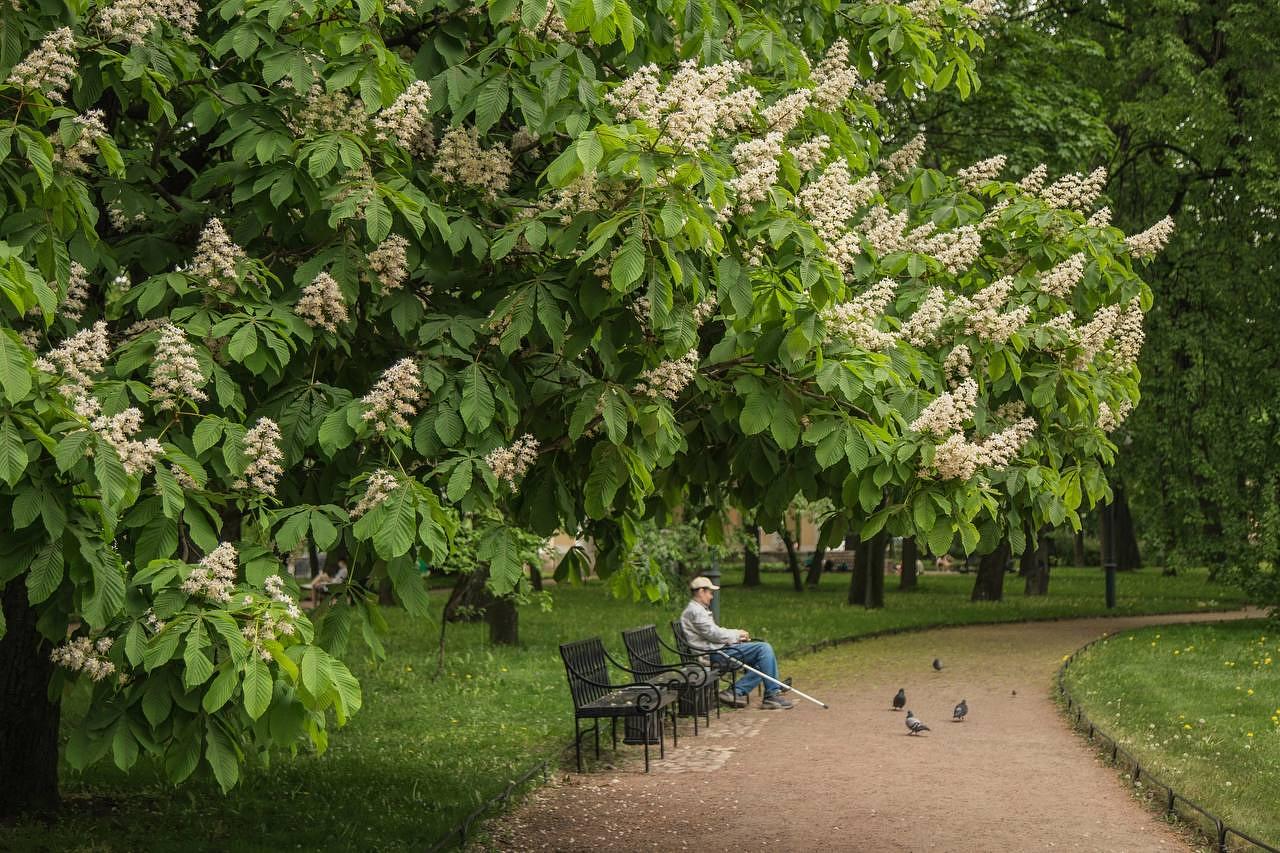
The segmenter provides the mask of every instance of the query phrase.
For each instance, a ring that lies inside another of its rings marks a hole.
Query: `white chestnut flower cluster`
[[[409,273],[407,258],[408,240],[400,235],[392,234],[383,240],[368,256],[369,267],[385,290],[389,292],[400,289],[408,279]]]
[[[643,372],[634,388],[633,393],[655,399],[664,398],[675,402],[683,390],[693,379],[697,372],[699,361],[697,349],[692,349],[679,359],[663,361],[655,367]]]
[[[800,172],[805,173],[820,165],[830,144],[830,138],[824,134],[816,137],[787,149],[795,161],[797,168]]]
[[[115,665],[106,656],[113,644],[112,638],[107,636],[99,637],[96,642],[82,635],[54,648],[50,654],[50,659],[54,664],[76,672],[83,672],[96,682],[106,678],[116,671]]]
[[[207,395],[202,389],[208,380],[202,371],[193,346],[182,329],[171,323],[165,323],[160,330],[152,366],[152,402],[157,410],[161,411],[175,408],[181,399],[196,401],[207,400]]]
[[[884,169],[888,179],[905,179],[919,163],[923,156],[926,144],[926,136],[921,133],[912,138],[908,143],[882,160],[881,165]]]
[[[174,464],[169,467],[170,472],[183,490],[190,492],[199,490],[200,486],[196,480],[181,466]]]
[[[991,412],[992,418],[998,421],[1007,422],[1021,419],[1025,416],[1026,408],[1026,402],[1018,399],[1004,403]]]
[[[1143,326],[1144,317],[1138,297],[1134,297],[1119,313],[1112,331],[1112,339],[1110,350],[1113,366],[1122,369],[1135,365],[1145,341],[1145,332]]]
[[[940,444],[936,446],[933,460],[930,466],[921,470],[922,477],[936,474],[942,479],[968,480],[981,468],[1004,468],[1014,459],[1034,433],[1037,422],[1031,418],[1025,418],[1008,427],[979,441],[970,443],[961,432],[952,433]]]
[[[878,256],[882,257],[905,249],[907,244],[904,234],[907,226],[909,211],[905,209],[893,214],[886,205],[876,205],[871,207],[856,228]]]
[[[286,612],[290,618],[297,619],[302,615],[294,598],[285,591],[285,583],[284,578],[277,574],[273,574],[266,577],[263,584],[264,590],[271,600],[286,607]],[[281,632],[287,635],[292,635],[292,629]]]
[[[6,81],[10,85],[27,92],[43,92],[52,103],[62,103],[77,72],[78,64],[75,54],[76,49],[75,38],[70,28],[63,27],[47,34],[38,46],[13,68]]]
[[[302,106],[287,123],[298,138],[311,137],[328,133],[346,133],[362,137],[368,131],[365,110],[345,90],[327,91],[324,85],[317,81],[310,86]]]
[[[985,18],[989,17],[998,9],[999,5],[998,0],[971,0],[963,7],[973,12],[980,18]]]
[[[982,234],[975,226],[965,225],[953,230],[935,233],[925,239],[917,241],[908,236],[908,243],[914,243],[912,250],[935,258],[949,274],[958,275],[973,264],[981,252],[982,242]],[[930,221],[926,226],[933,226]]]
[[[1083,276],[1086,260],[1084,253],[1076,253],[1041,275],[1039,281],[1040,289],[1047,294],[1062,299],[1069,299],[1076,286]]]
[[[837,39],[828,50],[823,59],[811,74],[816,86],[813,93],[813,105],[819,109],[828,112],[833,112],[839,110],[857,86],[860,80],[857,70],[849,63],[849,44],[843,37]]]
[[[735,146],[732,152],[732,157],[737,173],[730,183],[735,192],[738,212],[745,212],[752,205],[768,198],[770,190],[776,182],[782,148],[782,134],[774,131],[761,138],[749,139]]]
[[[941,0],[911,0],[906,6],[912,17],[928,22],[933,22],[937,16],[942,4]]]
[[[431,154],[435,145],[430,120],[430,108],[431,90],[427,83],[419,80],[414,82],[388,107],[380,111],[371,121],[378,141],[393,141],[410,155],[424,157]]]
[[[830,244],[846,231],[846,224],[856,212],[872,200],[877,192],[878,184],[874,177],[868,176],[855,181],[851,177],[848,162],[841,158],[828,165],[818,177],[804,186],[797,195],[798,204],[806,213],[815,230]]]
[[[726,62],[703,67],[693,60],[682,62],[665,86],[660,82],[658,66],[652,64],[644,66],[629,76],[604,98],[615,109],[619,121],[638,120],[661,132],[661,138],[675,147],[689,151],[705,150],[720,133],[738,130],[750,123],[759,100],[759,92],[750,87],[729,91],[749,68],[741,62]]]
[[[86,394],[77,398],[74,403],[74,412],[90,421],[90,427],[101,439],[115,450],[126,473],[141,476],[151,471],[157,461],[164,453],[164,449],[157,439],[150,438],[139,441],[131,438],[142,429],[143,419],[141,411],[136,408],[129,408],[110,417],[102,415],[100,402],[95,398]]]
[[[520,481],[537,459],[538,441],[529,434],[525,434],[508,448],[498,447],[485,456],[485,461],[497,478],[506,483],[513,493],[518,490]]]
[[[957,177],[965,187],[971,191],[976,191],[986,184],[994,180],[1004,168],[1007,162],[1006,155],[1001,154],[978,162],[958,172]]]
[[[970,375],[973,363],[971,351],[966,345],[960,344],[952,349],[944,359],[943,372],[949,387],[956,388]]]
[[[294,621],[302,617],[302,612],[293,598],[284,591],[284,580],[278,575],[270,575],[264,581],[264,590],[271,600],[286,607],[283,615],[271,610],[264,610],[252,617],[241,629],[241,633],[254,653],[265,662],[272,661],[272,655],[267,647],[268,643],[277,642],[281,636],[293,636],[296,631]],[[245,598],[245,605],[251,604],[253,600],[248,594]]]
[[[85,171],[89,168],[89,160],[98,154],[97,140],[107,136],[108,132],[104,122],[105,113],[98,108],[72,118],[72,124],[75,130],[75,139],[69,146],[65,146],[60,134],[54,137],[55,154],[53,161],[74,174]]]
[[[378,434],[383,434],[391,427],[406,431],[410,429],[409,417],[417,414],[417,406],[422,394],[421,369],[412,358],[405,358],[395,363],[383,373],[373,388],[361,401],[367,407],[362,416],[363,421],[371,422]]]
[[[1163,249],[1168,242],[1174,230],[1174,222],[1171,217],[1167,216],[1142,232],[1128,236],[1125,242],[1132,257],[1139,258],[1148,258],[1153,256]]]
[[[200,236],[190,270],[192,275],[203,280],[213,289],[229,293],[234,291],[238,279],[237,264],[245,258],[245,252],[230,239],[219,218],[211,218],[204,227]]]
[[[309,285],[304,286],[301,296],[295,305],[294,313],[312,328],[321,328],[330,332],[336,332],[339,324],[346,322],[350,318],[339,283],[328,272],[319,272]]]
[[[106,322],[98,321],[90,329],[83,329],[68,338],[58,347],[35,360],[34,366],[42,371],[61,375],[68,387],[64,393],[70,398],[86,392],[93,384],[93,377],[102,372],[110,353]]]
[[[141,45],[159,23],[166,23],[185,39],[192,40],[199,19],[200,7],[198,0],[116,0],[102,10],[98,19],[99,27],[105,32],[108,41],[122,41],[132,45]]]
[[[1132,401],[1125,399],[1114,409],[1105,401],[1100,403],[1097,421],[1097,426],[1105,432],[1111,432],[1118,428],[1127,418],[1133,408]]]
[[[978,225],[978,230],[984,233],[999,225],[1002,215],[1011,203],[1011,199],[1005,198],[1000,200],[987,211]]]
[[[153,634],[159,633],[164,630],[166,623],[157,616],[152,608],[148,608],[143,615],[143,621],[148,630]]]
[[[486,149],[480,146],[476,128],[459,126],[448,129],[439,145],[433,173],[444,183],[477,189],[491,199],[507,189],[512,168],[512,153],[500,144]]]
[[[1112,210],[1108,207],[1102,207],[1093,213],[1086,222],[1087,226],[1098,228],[1108,227],[1111,223],[1112,217]]]
[[[59,314],[75,322],[80,321],[87,306],[87,301],[89,294],[89,285],[86,268],[78,262],[72,261],[69,268],[69,275],[67,287],[59,306]]]
[[[372,474],[367,483],[365,493],[351,511],[350,516],[354,519],[358,518],[380,505],[400,486],[396,477],[392,472],[385,469],[379,469]]]
[[[807,89],[799,89],[783,96],[762,110],[761,113],[769,129],[786,135],[800,123],[812,97],[812,91]],[[754,88],[747,91],[755,92]]]
[[[701,301],[692,308],[692,314],[695,326],[700,328],[704,323],[714,315],[718,307],[718,301],[712,296]]]
[[[840,339],[859,349],[867,351],[880,351],[893,347],[897,337],[892,333],[878,330],[877,323],[897,289],[898,283],[890,278],[884,278],[869,289],[848,302],[831,305],[821,311],[820,316],[824,323],[827,340]]]
[[[976,382],[971,378],[967,378],[952,390],[939,395],[908,425],[911,431],[922,433],[931,433],[939,437],[962,432],[965,422],[972,418],[976,404],[978,390]]]
[[[282,465],[284,454],[280,446],[281,433],[277,424],[272,419],[262,418],[244,435],[242,449],[245,465],[242,476],[233,483],[233,488],[240,490],[250,489],[269,496],[275,496],[278,482],[284,472]]]
[[[1040,195],[1051,207],[1073,209],[1082,212],[1091,207],[1105,187],[1108,175],[1105,168],[1099,167],[1086,177],[1078,173],[1070,173],[1063,176],[1048,187],[1041,191]]]
[[[231,591],[235,584],[238,564],[238,553],[232,544],[224,542],[203,558],[187,577],[182,586],[182,590],[189,595],[199,595],[209,600],[225,603],[231,601]]]
[[[945,291],[940,287],[933,287],[927,293],[914,312],[903,324],[900,330],[900,337],[918,348],[929,346],[937,342],[939,332],[948,314],[949,300]]]
[[[1044,163],[1040,163],[1024,176],[1018,183],[1018,187],[1025,192],[1029,194],[1037,194],[1043,186],[1047,176],[1047,167]]]
[[[566,40],[570,34],[565,20],[559,11],[554,0],[547,0],[545,13],[539,23],[534,27],[533,32],[544,40],[551,42],[557,42]]]
[[[975,335],[985,340],[997,343],[1005,342],[1026,323],[1031,313],[1031,305],[1025,305],[1006,313],[1002,310],[1013,289],[1016,280],[1011,276],[1004,276],[988,285],[971,297],[958,296],[952,304],[952,310],[964,320],[966,333]]]

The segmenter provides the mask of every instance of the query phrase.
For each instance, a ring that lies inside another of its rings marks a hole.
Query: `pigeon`
[[[914,716],[912,711],[907,710],[906,723],[910,736],[925,731],[930,731],[929,727]]]
[[[935,658],[932,663],[933,668],[937,671],[941,671],[943,668],[939,658]]]
[[[955,707],[953,710],[953,721],[963,722],[964,719],[968,712],[967,702],[963,698]]]
[[[905,707],[906,696],[904,688],[900,688],[896,695],[893,697],[892,704],[894,711],[901,710]]]
[[[1011,695],[1015,697],[1017,696],[1017,692],[1016,689],[1013,689]]]

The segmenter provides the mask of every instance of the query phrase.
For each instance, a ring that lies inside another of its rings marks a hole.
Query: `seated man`
[[[762,641],[751,641],[747,631],[739,629],[728,629],[717,626],[711,612],[711,603],[714,591],[720,589],[706,577],[700,576],[693,579],[690,584],[692,599],[681,615],[681,625],[690,647],[701,653],[712,653],[713,662],[724,663],[723,656],[729,656],[775,679],[779,678],[776,657],[770,644]],[[735,687],[720,692],[721,701],[736,707],[745,707],[748,693],[761,682],[765,683],[765,697],[760,707],[767,709],[790,709],[794,704],[780,694],[785,689],[748,670],[737,682]]]

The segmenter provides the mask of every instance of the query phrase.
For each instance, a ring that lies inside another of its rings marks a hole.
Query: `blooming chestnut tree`
[[[998,155],[950,177],[926,166],[924,138],[883,146],[882,100],[925,87],[971,89],[986,0],[732,4],[613,0],[222,0],[81,0],[60,4],[0,4],[0,93],[11,120],[0,131],[0,392],[0,510],[15,521],[0,545],[4,614],[0,677],[26,686],[0,699],[0,782],[8,811],[56,798],[56,696],[67,677],[93,680],[93,705],[65,751],[74,768],[107,756],[126,770],[145,752],[177,783],[203,766],[230,789],[245,758],[306,740],[323,749],[331,716],[340,724],[361,706],[360,688],[342,662],[354,630],[377,646],[373,588],[387,582],[410,613],[428,606],[416,559],[444,560],[461,516],[469,519],[498,595],[522,582],[520,528],[595,536],[599,571],[625,570],[641,520],[701,507],[714,540],[723,507],[735,503],[769,526],[798,494],[835,500],[828,532],[890,530],[972,549],[1024,524],[1074,520],[1079,503],[1103,496],[1112,429],[1137,401],[1136,353],[1150,293],[1133,268],[1167,239],[1167,224],[1128,239],[1094,209],[1100,176],[1006,175]],[[310,617],[300,611],[281,558],[304,540],[350,558],[352,591]]]

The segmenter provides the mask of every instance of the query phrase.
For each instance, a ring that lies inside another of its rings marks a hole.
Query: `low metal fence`
[[[1066,673],[1077,657],[1104,638],[1098,638],[1077,649],[1062,664],[1057,673],[1057,690],[1065,701],[1068,718],[1076,728],[1085,733],[1090,742],[1098,744],[1112,766],[1124,770],[1132,785],[1149,793],[1148,800],[1154,804],[1162,805],[1164,814],[1178,819],[1194,827],[1213,840],[1214,848],[1219,853],[1242,853],[1246,851],[1263,851],[1267,853],[1280,853],[1280,849],[1228,824],[1203,806],[1189,799],[1143,766],[1138,758],[1122,747],[1113,735],[1107,733],[1084,713],[1084,709],[1071,693],[1066,684]]]

